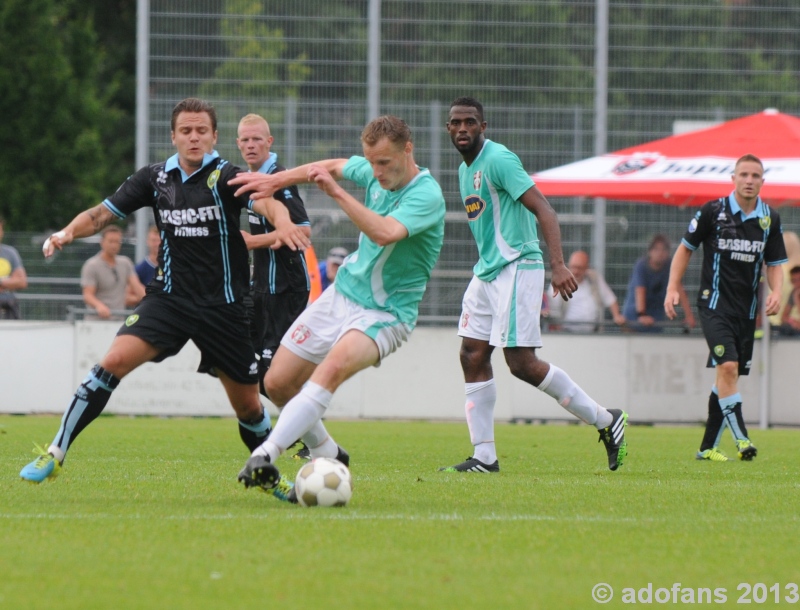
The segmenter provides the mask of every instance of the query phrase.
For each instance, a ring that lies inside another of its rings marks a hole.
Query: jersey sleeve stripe
[[[777,261],[772,261],[766,262],[767,267],[768,266],[778,266],[782,264],[788,263],[788,258],[787,258]]]
[[[127,218],[126,215],[117,208],[106,198],[102,203],[104,206],[116,216],[121,219]]]

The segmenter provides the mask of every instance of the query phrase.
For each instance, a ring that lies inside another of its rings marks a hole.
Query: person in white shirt
[[[583,251],[575,251],[569,258],[568,267],[578,283],[578,289],[569,301],[558,298],[549,298],[549,317],[551,321],[550,328],[554,330],[562,330],[572,332],[597,332],[602,327],[605,309],[609,309],[615,324],[620,325],[625,324],[625,318],[621,313],[617,298],[602,276],[590,267],[588,254]]]

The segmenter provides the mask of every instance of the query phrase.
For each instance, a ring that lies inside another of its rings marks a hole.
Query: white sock
[[[336,458],[338,454],[338,446],[326,430],[321,420],[318,420],[314,425],[301,439],[309,449],[312,458],[323,457]]]
[[[590,397],[560,368],[551,364],[547,375],[538,388],[555,399],[562,407],[586,423],[595,425],[598,430],[609,426],[613,418],[607,410],[599,405]]]
[[[268,439],[251,454],[268,456],[273,463],[287,448],[310,431],[322,417],[330,403],[332,396],[331,392],[313,382],[307,382],[299,393],[287,403],[283,409],[273,430]]]
[[[65,457],[65,452],[59,447],[57,445],[51,444],[48,449],[48,452],[53,455],[56,460],[63,464]]]
[[[487,381],[465,384],[465,392],[466,396],[465,407],[466,418],[470,434],[470,439],[475,448],[473,457],[486,464],[493,464],[497,459],[494,435],[494,428],[493,413],[496,400],[496,386],[493,378]]]

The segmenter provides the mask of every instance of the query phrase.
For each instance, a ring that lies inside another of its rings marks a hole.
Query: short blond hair
[[[267,135],[271,135],[270,128],[268,122],[260,115],[254,113],[250,113],[241,118],[238,126],[246,125],[250,125],[263,124],[266,129]]]

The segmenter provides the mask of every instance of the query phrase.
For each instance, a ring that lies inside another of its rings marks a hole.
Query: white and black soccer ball
[[[299,504],[306,507],[315,506],[346,506],[352,495],[352,479],[349,469],[342,463],[335,459],[320,457],[312,460],[303,466],[298,473],[295,482],[295,491]]]

